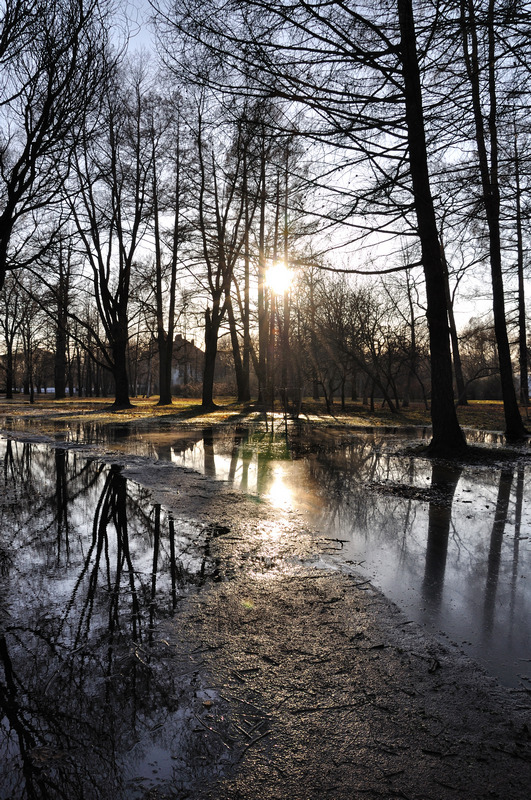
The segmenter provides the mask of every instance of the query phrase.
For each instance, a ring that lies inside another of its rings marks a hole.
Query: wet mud
[[[430,639],[380,596],[351,577],[301,570],[290,574],[258,576],[217,587],[200,601],[195,597],[176,623],[165,627],[168,640],[181,653],[182,644],[173,640],[186,633],[186,641],[200,640],[201,664],[214,700],[200,711],[203,739],[221,740],[233,757],[227,775],[195,795],[207,798],[302,798],[417,798],[528,798],[530,776],[529,706],[527,698],[505,692],[461,654]],[[191,663],[199,657],[189,652]]]

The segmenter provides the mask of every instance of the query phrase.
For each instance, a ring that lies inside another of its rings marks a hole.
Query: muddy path
[[[149,675],[162,668],[172,681],[171,702],[165,699],[165,712],[152,725],[152,745],[143,774],[122,786],[123,797],[246,800],[293,797],[302,800],[400,797],[412,800],[445,800],[459,797],[528,799],[531,782],[531,697],[525,689],[505,689],[455,646],[430,636],[352,568],[346,573],[324,566],[321,556],[326,546],[299,515],[248,498],[224,482],[172,464],[126,453],[127,447],[89,446],[79,442],[60,445],[119,468],[122,476],[148,492],[152,503],[162,505],[177,525],[191,522],[201,529],[210,567],[198,591],[180,596],[173,613],[156,623],[151,641]],[[34,750],[32,759],[42,758],[38,769],[53,771],[67,755]],[[57,446],[50,436],[25,430],[25,440],[44,439]],[[88,790],[88,779],[83,780],[87,797],[106,797],[104,789]],[[115,673],[109,686],[119,689],[121,677]],[[189,738],[175,730],[178,717]],[[142,650],[135,655],[143,663]]]

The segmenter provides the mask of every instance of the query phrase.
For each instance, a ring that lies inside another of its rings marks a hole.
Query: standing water
[[[508,686],[531,689],[531,518],[525,501],[531,492],[529,466],[521,464],[484,468],[454,467],[396,454],[404,432],[383,431],[345,436],[344,442],[327,433],[287,439],[242,428],[144,432],[123,427],[102,437],[101,431],[68,431],[63,448],[0,439],[3,487],[0,503],[0,742],[0,798],[51,797],[138,798],[167,781],[185,796],[191,786],[222,772],[226,758],[221,739],[201,737],[193,705],[210,697],[197,668],[174,669],[167,642],[155,635],[157,620],[172,616],[182,598],[216,577],[218,566],[210,555],[211,528],[178,522],[152,501],[148,491],[125,479],[119,468],[87,459],[68,446],[89,438],[117,450],[167,461],[203,472],[279,509],[300,513],[317,533],[315,564],[363,573],[411,618],[455,642]]]
[[[525,499],[531,497],[530,464],[502,464],[479,468],[452,466],[398,453],[399,445],[404,445],[404,430],[386,429],[350,436],[341,444],[333,433],[292,440],[288,450],[285,439],[238,431],[229,437],[206,430],[196,443],[176,443],[171,449],[172,461],[231,482],[235,487],[268,500],[278,507],[303,512],[309,525],[329,540],[328,564],[361,572],[417,622],[450,639],[509,687],[531,687],[531,510]],[[501,436],[477,433],[474,438],[496,447]],[[424,429],[410,431],[411,438],[425,435]]]
[[[3,466],[0,514],[0,798],[110,798],[133,800],[166,781],[186,796],[188,787],[222,769],[225,757],[222,744],[197,735],[198,724],[191,711],[192,701],[203,691],[197,675],[189,668],[176,670],[169,643],[154,635],[156,621],[171,615],[184,595],[198,588],[216,572],[206,545],[211,532],[176,522],[158,505],[151,505],[148,492],[123,477],[119,468],[80,457],[76,452],[0,439],[0,456]]]

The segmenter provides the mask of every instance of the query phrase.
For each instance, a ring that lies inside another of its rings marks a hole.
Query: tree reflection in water
[[[515,489],[507,470],[496,466],[457,468],[407,454],[406,446],[428,434],[424,429],[413,430],[407,440],[403,429],[330,430],[294,423],[286,436],[273,435],[240,424],[219,429],[189,429],[175,435],[170,454],[174,462],[214,476],[251,495],[268,501],[277,509],[306,513],[311,528],[319,533],[318,552],[362,571],[410,616],[436,633],[443,632],[510,686],[519,686],[522,679],[531,686],[527,657],[531,643],[531,587],[526,577],[531,567],[531,553],[526,528],[524,497],[531,491],[528,474],[520,464]],[[470,440],[495,446],[501,437],[490,433],[470,433]],[[514,501],[515,529],[510,521]]]
[[[500,479],[494,519],[491,533],[485,591],[484,610],[484,629],[485,635],[489,636],[493,631],[495,606],[501,562],[503,538],[507,521],[513,475],[513,469],[503,468],[500,472]]]
[[[138,798],[146,782],[155,751],[164,753],[166,767],[157,775],[158,787],[167,780],[177,792],[223,768],[223,740],[196,737],[190,706],[200,670],[182,676],[157,633],[158,621],[177,610],[181,598],[195,587],[220,575],[213,542],[220,531],[214,525],[198,530],[151,504],[147,492],[126,480],[119,469],[81,458],[72,450],[58,450],[12,441],[0,441],[3,489],[0,505],[0,761],[5,767],[0,777],[0,796],[12,798]],[[529,653],[530,593],[525,580],[531,558],[524,518],[528,475],[518,466],[516,482],[511,469],[479,471],[453,469],[396,453],[385,432],[347,436],[343,442],[324,431],[314,440],[302,434],[292,442],[240,428],[224,430],[221,440],[210,428],[178,435],[165,457],[206,471],[258,496],[266,496],[279,465],[292,503],[311,502],[311,522],[336,556],[361,568],[393,599],[406,605],[409,615],[423,623],[433,622],[461,643],[482,631],[484,642],[475,642],[472,654],[480,658],[484,644],[490,664]],[[519,680],[512,665],[508,683]],[[496,664],[494,671],[504,677],[504,665]]]
[[[404,608],[409,616],[438,633],[442,631],[508,685],[531,687],[528,656],[531,641],[531,593],[528,578],[531,559],[528,530],[530,519],[522,519],[525,509],[524,497],[530,492],[528,470],[520,463],[515,488],[513,477],[515,466],[464,468],[405,456],[382,432],[369,436],[352,437],[340,448],[332,438],[313,448],[310,440],[299,442],[299,456],[305,458],[308,482],[321,502],[312,515],[312,524],[326,535],[334,559],[353,564],[365,572],[385,594]]]
[[[273,503],[276,507],[308,512],[311,526],[321,532],[332,557],[358,565],[392,599],[401,605],[418,621],[462,643],[509,685],[519,685],[522,660],[529,652],[531,595],[524,576],[531,560],[526,532],[522,524],[527,475],[520,464],[514,493],[515,529],[509,525],[513,488],[512,468],[461,468],[409,456],[404,451],[403,431],[379,430],[345,433],[343,442],[336,431],[316,430],[310,435],[306,426],[294,424],[287,439],[240,426],[218,430],[188,430],[172,448],[173,459],[228,481],[234,486]],[[474,441],[496,444],[497,436],[476,433]],[[415,437],[426,435],[424,430],[412,432]]]
[[[426,548],[425,571],[422,586],[422,592],[424,599],[430,606],[433,613],[437,611],[441,603],[444,585],[452,511],[452,504],[456,488],[463,470],[446,464],[434,463],[432,467],[431,487],[434,493],[434,497],[429,504],[427,541]]]
[[[217,767],[222,745],[196,737],[188,714],[179,707],[177,697],[184,703],[194,676],[183,678],[168,659],[168,645],[156,637],[157,620],[173,612],[179,600],[193,585],[210,578],[217,566],[208,554],[209,532],[197,531],[169,519],[160,506],[151,506],[146,491],[127,482],[117,466],[106,467],[65,450],[50,450],[34,444],[0,441],[3,452],[3,497],[0,508],[2,566],[0,581],[0,764],[0,796],[16,800],[24,798],[135,798],[149,776],[145,774],[146,755],[163,733],[176,761],[168,754],[168,774],[160,776],[177,788],[197,779],[194,770],[210,775]]]

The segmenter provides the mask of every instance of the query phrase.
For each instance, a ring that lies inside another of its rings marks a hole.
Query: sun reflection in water
[[[293,508],[294,498],[293,489],[288,483],[284,467],[281,463],[274,466],[269,487],[265,498],[270,501],[275,508],[284,510]]]

